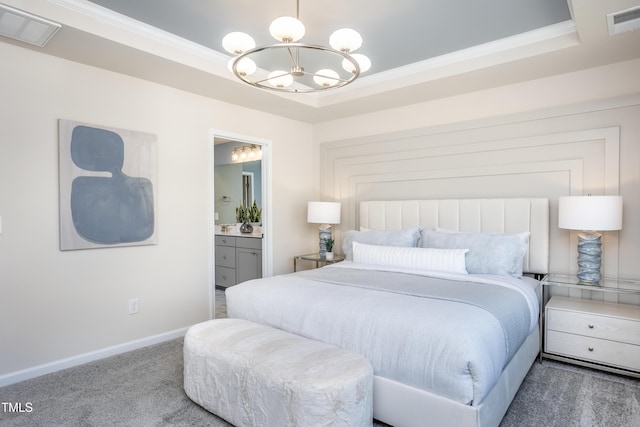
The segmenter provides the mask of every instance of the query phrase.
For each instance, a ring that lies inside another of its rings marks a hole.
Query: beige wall
[[[495,119],[516,113],[542,111],[552,108],[584,103],[595,100],[601,100],[640,92],[640,59],[630,61],[514,84],[406,106],[389,110],[327,122],[314,126],[314,142],[319,143],[351,139],[368,135],[372,136],[415,129],[421,129],[448,124],[462,123],[482,119]]]
[[[0,42],[0,95],[0,214],[3,218],[3,232],[0,238],[0,385],[18,371],[83,355],[177,331],[209,317],[210,266],[210,133],[212,128],[270,140],[272,149],[273,249],[273,273],[291,272],[293,255],[306,251],[313,245],[312,233],[305,221],[306,203],[313,191],[313,162],[310,125],[238,107],[144,81],[63,60]],[[59,251],[58,212],[58,123],[60,118],[157,134],[158,147],[158,244],[153,246],[66,251]],[[140,298],[140,314],[128,315],[128,299]]]

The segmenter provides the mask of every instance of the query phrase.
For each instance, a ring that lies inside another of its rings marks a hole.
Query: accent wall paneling
[[[559,115],[549,111],[549,118],[538,112],[527,120],[521,116],[490,120],[357,138],[341,141],[329,141],[319,145],[321,190],[327,199],[343,202],[343,220],[336,234],[340,240],[344,231],[357,227],[358,203],[363,200],[378,200],[515,197],[546,197],[550,199],[551,243],[550,271],[576,273],[576,233],[557,229],[557,200],[559,196],[589,194],[622,194],[625,199],[625,213],[640,201],[637,194],[623,194],[620,183],[633,171],[621,169],[621,152],[624,147],[636,150],[628,131],[638,126],[634,122],[640,112],[640,104],[579,114]],[[620,253],[619,233],[607,232],[604,242],[604,267],[606,275],[618,277],[621,255],[630,268],[635,268],[630,253]],[[568,296],[585,296],[589,298],[611,300],[614,296],[591,295],[590,291],[570,290]],[[634,233],[638,231],[626,221],[621,232]],[[627,138],[625,146],[621,136],[626,134]]]

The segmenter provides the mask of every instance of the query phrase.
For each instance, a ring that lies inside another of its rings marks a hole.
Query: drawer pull
[[[226,260],[228,258],[226,256],[222,256],[222,258]]]
[[[227,279],[226,275],[224,275],[222,276],[223,280],[227,280]]]
[[[589,329],[594,329],[594,325],[590,324],[588,326]]]
[[[594,350],[594,348],[592,347],[588,347],[588,351],[591,352],[595,351]]]

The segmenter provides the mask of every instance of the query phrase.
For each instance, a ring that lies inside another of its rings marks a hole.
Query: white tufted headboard
[[[524,261],[524,271],[528,273],[544,274],[548,273],[549,255],[549,200],[545,198],[515,198],[513,199],[454,199],[432,200],[374,201],[361,201],[359,207],[359,226],[371,229],[386,230],[397,230],[418,226],[427,229],[439,227],[452,230],[470,232],[496,232],[509,233],[530,232],[529,248]]]

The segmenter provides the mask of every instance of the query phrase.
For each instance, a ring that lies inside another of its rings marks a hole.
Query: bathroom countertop
[[[262,238],[263,234],[260,226],[258,230],[254,229],[253,233],[242,233],[238,230],[236,226],[231,226],[229,231],[222,232],[220,226],[215,226],[215,235],[226,236],[243,237],[258,238]]]

